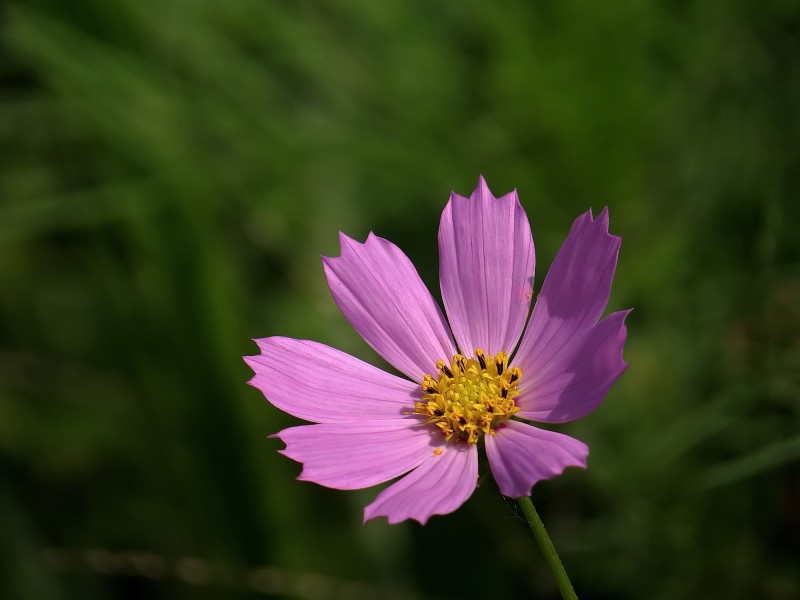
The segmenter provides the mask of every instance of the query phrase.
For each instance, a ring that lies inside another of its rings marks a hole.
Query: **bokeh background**
[[[300,466],[277,454],[281,442],[264,437],[294,423],[245,384],[251,374],[239,357],[257,352],[251,338],[277,334],[319,340],[382,365],[339,313],[327,291],[318,256],[338,254],[338,230],[362,240],[371,229],[403,247],[438,297],[437,221],[451,189],[468,195],[482,172],[497,195],[517,187],[532,222],[538,255],[537,287],[577,214],[609,205],[612,232],[624,238],[610,310],[631,307],[626,373],[595,414],[558,428],[589,443],[590,466],[534,487],[534,498],[579,591],[584,598],[799,598],[800,582],[800,9],[794,0],[574,2],[170,0],[31,0],[3,4],[0,77],[0,597],[25,599],[408,598],[556,598],[554,584],[515,506],[488,479],[461,510],[426,525],[361,522],[362,509],[377,491],[337,492],[294,480]]]

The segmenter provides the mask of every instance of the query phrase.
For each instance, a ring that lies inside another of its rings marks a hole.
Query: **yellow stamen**
[[[414,414],[426,417],[427,422],[437,426],[448,441],[454,438],[475,444],[483,434],[494,435],[498,425],[519,411],[514,398],[520,393],[516,390],[523,373],[519,367],[508,368],[508,357],[503,351],[494,356],[487,356],[481,348],[474,350],[474,358],[467,358],[457,353],[449,365],[441,360],[437,362],[438,379],[427,373],[422,380],[423,397],[415,405]]]

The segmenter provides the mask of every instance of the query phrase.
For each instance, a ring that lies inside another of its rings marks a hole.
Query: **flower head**
[[[277,337],[256,340],[261,354],[244,358],[256,374],[250,381],[274,406],[315,424],[287,428],[276,435],[287,445],[282,453],[304,465],[299,478],[337,489],[360,489],[402,477],[382,491],[365,510],[365,520],[385,515],[391,524],[412,518],[424,524],[431,515],[453,512],[472,495],[478,480],[478,446],[483,442],[493,476],[502,494],[511,497],[528,496],[534,483],[559,475],[567,466],[585,467],[589,448],[581,442],[563,434],[534,427],[526,422],[560,423],[579,418],[595,409],[627,366],[621,355],[626,338],[625,318],[629,311],[615,312],[600,320],[607,305],[621,239],[609,234],[606,208],[595,219],[590,211],[578,217],[550,269],[528,319],[534,292],[534,248],[529,222],[515,192],[495,199],[482,176],[470,199],[453,193],[442,215],[439,232],[440,279],[447,320],[408,259],[396,245],[371,233],[363,245],[341,234],[341,257],[322,258],[325,272],[335,302],[366,343],[409,379],[394,376],[347,354],[316,342]]]

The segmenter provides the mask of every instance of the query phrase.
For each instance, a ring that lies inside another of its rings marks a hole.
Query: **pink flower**
[[[526,497],[536,482],[554,477],[570,466],[585,467],[589,448],[574,438],[527,424],[524,420],[558,424],[581,417],[595,409],[627,366],[621,355],[627,335],[624,320],[629,311],[616,312],[599,321],[607,305],[621,239],[608,233],[607,209],[594,219],[590,210],[576,219],[545,280],[526,328],[533,293],[534,247],[528,219],[515,192],[495,199],[482,177],[470,199],[453,193],[442,215],[439,232],[441,291],[450,325],[406,255],[394,244],[371,233],[363,245],[340,233],[341,256],[322,258],[331,292],[341,311],[367,343],[409,380],[390,374],[347,354],[317,342],[277,337],[256,340],[262,354],[244,358],[256,374],[249,383],[259,389],[275,407],[314,424],[288,428],[275,435],[287,444],[282,453],[304,465],[299,479],[338,489],[361,489],[404,476],[384,489],[365,510],[364,521],[385,515],[391,524],[412,518],[423,524],[433,515],[453,512],[473,494],[478,478],[478,443],[484,439],[490,469],[503,496]]]

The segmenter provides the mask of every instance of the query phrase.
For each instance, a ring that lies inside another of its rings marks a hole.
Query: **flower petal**
[[[414,519],[424,525],[433,514],[447,514],[457,509],[470,497],[477,485],[478,463],[477,447],[473,444],[443,444],[440,448],[444,451],[439,455],[433,454],[416,469],[397,482],[383,490],[373,502],[365,508],[364,517],[365,522],[379,516],[386,516],[391,525],[407,519]]]
[[[438,360],[450,361],[456,351],[445,320],[438,306],[420,278],[411,262],[399,248],[390,242],[371,233],[364,244],[360,244],[341,233],[341,257],[323,257],[325,272],[333,297],[347,319],[370,346],[392,365],[416,381],[421,381],[425,373],[432,373]]]
[[[431,428],[414,417],[393,421],[377,421],[369,423],[326,424],[305,425],[286,429],[275,435],[288,445],[279,452],[294,460],[303,463],[303,469],[298,479],[312,482],[328,487],[344,490],[366,488],[396,477],[414,468],[430,456],[437,445],[433,438]]]
[[[243,358],[256,374],[249,383],[260,390],[274,406],[297,417],[318,423],[337,423],[397,419],[413,410],[415,401],[420,397],[419,385],[383,371],[343,352],[317,342],[280,337],[255,340],[262,354]]]
[[[583,337],[567,343],[563,350],[543,363],[539,369],[535,364],[528,377],[521,381],[518,403],[521,409],[517,416],[535,421],[551,423],[565,422],[579,418],[594,410],[603,400],[611,387],[627,367],[622,355],[627,335],[624,321],[630,310],[613,313],[597,324]]]
[[[608,233],[608,211],[604,208],[598,218],[594,220],[590,210],[576,219],[568,236],[558,253],[547,275],[533,310],[530,320],[514,361],[523,370],[523,380],[537,369],[542,367],[576,337],[581,337],[596,324],[606,307],[616,266],[621,239]]]
[[[478,347],[494,355],[501,350],[509,352],[515,347],[524,328],[530,306],[535,262],[533,242],[529,222],[515,191],[496,199],[491,193],[482,176],[477,188],[469,199],[454,193],[443,211],[439,232],[440,270],[441,289],[446,311],[456,339],[463,353],[470,355]]]
[[[530,495],[533,485],[540,480],[552,478],[562,473],[565,468],[571,466],[585,468],[588,454],[588,447],[578,440],[559,433],[541,429],[512,420],[497,429],[495,436],[486,436],[486,450],[492,473],[501,493],[506,497],[516,498]]]

